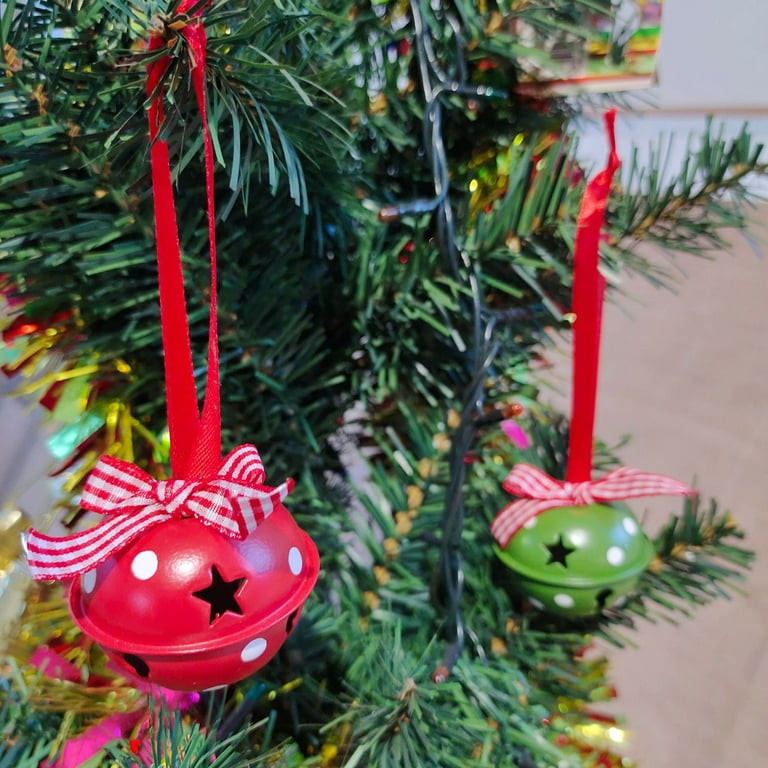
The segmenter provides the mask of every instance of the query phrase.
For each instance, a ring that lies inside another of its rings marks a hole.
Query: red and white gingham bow
[[[175,518],[192,517],[232,538],[243,539],[271,514],[275,506],[289,494],[294,484],[290,478],[275,489],[262,485],[266,475],[256,447],[242,444],[224,459],[216,477],[202,480],[156,480],[135,465],[111,456],[103,456],[89,475],[79,504],[86,509],[109,517],[89,530],[63,537],[50,537],[30,528],[26,542],[27,560],[34,579],[41,580],[70,578],[90,570],[125,547],[139,535],[154,526]]]
[[[696,492],[685,484],[665,475],[644,472],[628,467],[620,467],[597,480],[574,483],[557,481],[536,467],[522,463],[513,467],[503,484],[504,489],[521,498],[508,504],[496,517],[491,526],[491,531],[501,547],[505,547],[516,532],[528,521],[546,510],[561,506],[577,506],[606,501],[616,501],[630,498],[657,495],[688,495]]]

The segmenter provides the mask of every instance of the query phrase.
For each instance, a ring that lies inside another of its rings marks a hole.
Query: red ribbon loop
[[[290,478],[276,488],[264,486],[265,473],[257,448],[243,444],[231,452],[224,460],[216,476],[202,480],[156,480],[133,464],[110,456],[103,456],[89,476],[83,491],[80,503],[83,508],[105,515],[107,519],[90,529],[66,537],[51,537],[30,528],[26,542],[28,564],[35,580],[70,578],[87,572],[123,549],[133,540],[151,527],[181,517],[192,517],[231,538],[243,539],[257,528],[292,490],[293,482]]]
[[[202,123],[210,261],[210,285],[208,363],[204,403],[200,413],[195,381],[174,195],[168,143],[160,132],[164,119],[164,92],[163,79],[172,60],[166,55],[150,63],[147,69],[147,94],[151,99],[148,115],[162,332],[172,475],[185,478],[204,476],[213,472],[221,458],[220,397],[217,313],[217,267],[214,195],[214,162],[212,141],[208,124],[205,87],[206,50],[207,44],[205,29],[200,17],[205,5],[196,10],[194,19],[178,32],[186,41],[189,56],[190,76]],[[157,34],[150,37],[149,50],[158,50],[167,45],[164,36]],[[177,12],[182,13],[195,3],[191,1],[181,3]]]
[[[597,502],[607,502],[647,496],[666,495],[691,495],[697,492],[685,484],[665,475],[640,471],[630,467],[619,467],[598,480],[575,483],[558,481],[532,465],[520,463],[512,469],[503,484],[504,489],[520,498],[507,505],[496,517],[491,526],[491,531],[501,547],[506,547],[513,535],[530,520],[548,509],[564,506],[584,506]]]
[[[573,327],[573,365],[570,430],[566,478],[573,482],[589,481],[591,477],[593,454],[593,439],[600,355],[602,312],[606,281],[599,271],[599,246],[613,178],[620,164],[616,148],[615,127],[616,109],[605,112],[604,120],[610,150],[606,166],[588,184],[583,196],[578,216],[574,252],[572,310],[575,316]]]

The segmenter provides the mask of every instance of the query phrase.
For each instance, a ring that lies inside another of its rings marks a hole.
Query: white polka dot
[[[629,517],[625,517],[622,521],[622,524],[626,532],[632,535],[636,534],[638,531],[638,526],[635,520]]]
[[[531,529],[536,526],[537,522],[537,517],[532,517],[523,524],[523,528],[527,529]]]
[[[303,559],[300,551],[297,547],[293,547],[289,550],[288,557],[288,562],[291,573],[297,575],[301,573],[303,565]]]
[[[528,598],[528,599],[531,605],[536,608],[538,609],[542,609],[544,608],[544,604],[539,600],[535,598],[531,597]]]
[[[568,535],[570,540],[569,543],[578,548],[587,546],[589,538],[587,532],[583,529],[575,529],[570,531]]]
[[[90,570],[83,574],[81,578],[81,584],[83,589],[86,593],[90,593],[94,590],[96,583],[96,570]]]
[[[158,566],[158,558],[155,552],[151,550],[146,550],[137,554],[134,558],[131,564],[131,571],[136,578],[142,580],[148,580],[157,572]]]
[[[554,600],[555,604],[562,608],[570,608],[574,606],[574,599],[570,595],[563,593],[559,593],[554,596]]]
[[[620,565],[624,562],[625,558],[625,552],[621,548],[617,546],[613,546],[608,549],[606,554],[606,558],[609,564],[616,566]]]
[[[265,651],[267,647],[267,641],[263,638],[256,638],[248,643],[241,652],[240,656],[242,661],[245,662],[253,661],[262,655]]]

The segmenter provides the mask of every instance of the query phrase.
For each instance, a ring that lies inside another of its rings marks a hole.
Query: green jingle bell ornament
[[[573,618],[590,616],[618,603],[630,593],[654,557],[654,548],[629,508],[618,500],[635,497],[665,494],[687,494],[693,492],[685,484],[666,476],[622,467],[595,481],[559,482],[533,466],[521,463],[515,466],[504,481],[504,488],[519,498],[505,507],[494,520],[491,529],[497,543],[496,554],[516,575],[516,589],[526,596],[533,605],[557,614]]]
[[[646,570],[654,555],[654,548],[627,505],[617,503],[613,505],[595,504],[552,508],[533,518],[514,535],[505,548],[496,547],[497,556],[516,574],[516,586],[535,607],[572,618],[588,616],[621,602],[634,588],[640,575]]]
[[[648,567],[655,553],[636,519],[624,505],[613,504],[630,498],[663,494],[690,494],[692,489],[672,478],[622,467],[597,480],[592,480],[592,453],[597,387],[602,308],[606,281],[599,271],[599,245],[612,179],[620,163],[616,152],[615,109],[604,115],[610,151],[605,169],[596,175],[587,185],[578,217],[574,251],[573,304],[573,381],[566,481],[561,483],[532,465],[516,464],[502,486],[518,498],[498,513],[491,526],[498,556],[517,576],[517,586],[535,605],[571,618],[592,615],[616,603],[633,589],[641,573]]]

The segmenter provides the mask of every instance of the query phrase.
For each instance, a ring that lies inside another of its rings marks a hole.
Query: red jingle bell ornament
[[[104,456],[85,484],[81,505],[110,516],[104,523],[80,534],[57,540],[32,531],[27,541],[28,561],[36,578],[61,578],[77,570],[81,575],[70,585],[70,607],[74,620],[123,670],[148,682],[179,690],[200,690],[232,683],[257,671],[274,656],[293,629],[319,573],[319,557],[314,543],[297,525],[281,501],[292,487],[290,481],[275,489],[260,485],[264,475],[257,450],[243,445],[227,456],[217,477],[206,481],[155,481],[132,464]]]
[[[107,516],[97,527],[58,539],[31,530],[27,542],[28,563],[35,579],[71,579],[70,606],[74,620],[123,669],[151,683],[178,690],[199,690],[229,684],[250,675],[270,660],[291,632],[319,573],[319,555],[311,539],[298,527],[282,503],[292,487],[290,479],[275,489],[262,485],[265,470],[254,446],[241,446],[221,460],[220,394],[217,317],[217,274],[213,144],[208,127],[205,91],[206,34],[200,17],[208,4],[181,0],[177,35],[186,43],[189,70],[202,122],[211,275],[207,375],[202,412],[198,406],[168,144],[163,136],[165,76],[172,61],[165,53],[148,65],[149,126],[161,318],[173,479],[157,481],[133,464],[108,455],[101,458],[85,484],[80,503],[83,508]],[[167,50],[167,41],[160,32],[153,34],[148,45],[155,52]]]

